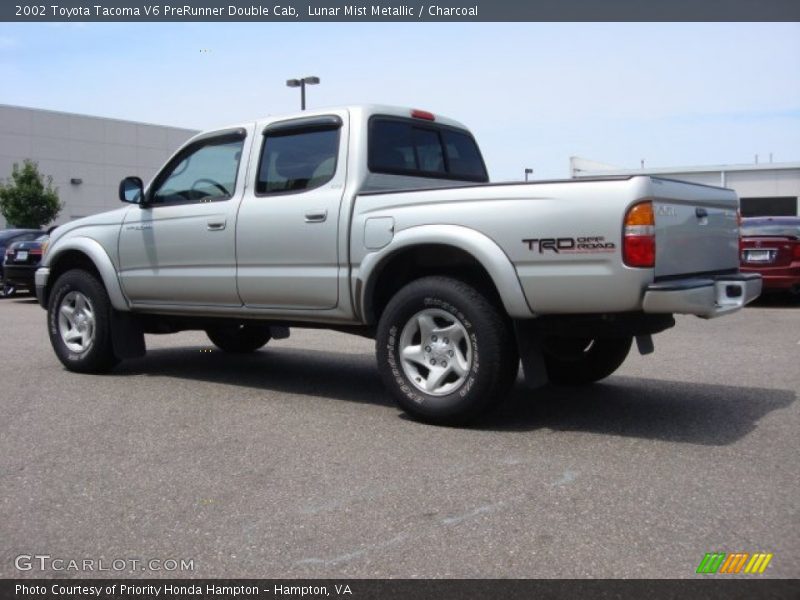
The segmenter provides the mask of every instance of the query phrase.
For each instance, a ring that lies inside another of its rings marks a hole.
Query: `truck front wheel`
[[[259,349],[268,343],[271,337],[269,328],[253,325],[238,325],[229,327],[220,327],[206,330],[207,335],[213,344],[223,351],[231,353],[250,353]]]
[[[120,362],[113,352],[111,336],[111,313],[113,309],[103,284],[91,273],[81,269],[73,269],[62,274],[56,281],[51,292],[48,305],[48,330],[51,343],[58,358],[68,370],[85,373],[99,373],[108,371]]]
[[[376,342],[379,371],[385,384],[403,410],[419,420],[440,424],[463,424],[502,400],[517,375],[519,360],[509,324],[495,305],[476,289],[461,281],[445,277],[435,276],[422,278],[407,285],[394,296],[382,314],[378,327]]]
[[[607,377],[617,370],[627,357],[632,344],[632,337],[594,339],[589,338],[547,337],[544,343],[544,358],[548,377],[551,383],[558,385],[581,385],[591,383]]]

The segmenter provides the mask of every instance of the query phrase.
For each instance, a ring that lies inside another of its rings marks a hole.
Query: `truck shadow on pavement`
[[[529,391],[519,380],[507,401],[494,413],[487,416],[482,425],[486,429],[517,431],[537,426],[558,431],[579,431],[705,445],[728,445],[744,437],[756,428],[758,421],[773,411],[786,408],[796,400],[795,391],[619,376],[613,376],[593,385],[582,387],[547,387],[537,391]]]
[[[745,387],[618,376],[585,387],[546,387],[535,391],[527,390],[520,377],[509,395],[499,408],[471,425],[470,429],[493,431],[533,431],[543,429],[558,431],[575,431],[714,446],[734,443],[756,428],[758,421],[773,411],[786,408],[796,400],[796,393],[791,390]],[[233,355],[199,348],[150,349],[146,357],[125,362],[114,371],[114,375],[166,376],[229,385],[233,388],[231,396],[235,399],[235,388],[242,387],[276,393],[320,397],[394,408],[394,402],[381,383],[373,354],[350,354],[291,348],[274,348],[248,355]]]

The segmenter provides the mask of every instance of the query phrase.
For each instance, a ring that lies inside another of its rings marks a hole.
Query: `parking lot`
[[[800,308],[788,302],[767,301],[732,316],[711,321],[680,317],[676,328],[655,337],[656,353],[643,358],[634,352],[615,376],[590,388],[527,391],[520,381],[500,411],[465,430],[422,425],[404,417],[381,387],[370,340],[324,331],[299,331],[251,356],[231,356],[212,349],[201,332],[148,338],[148,356],[125,363],[105,377],[65,372],[49,347],[44,312],[28,297],[0,300],[0,489],[0,577],[117,575],[15,569],[15,556],[41,554],[66,559],[192,559],[192,572],[137,571],[135,576],[252,577],[691,577],[706,552],[770,552],[775,555],[763,577],[800,577],[800,529],[798,523],[800,424]]]

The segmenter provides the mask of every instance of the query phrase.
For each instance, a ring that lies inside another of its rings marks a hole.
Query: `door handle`
[[[226,220],[218,221],[215,220],[207,222],[207,229],[210,231],[217,231],[224,230],[226,226]]]
[[[327,218],[327,210],[320,210],[318,211],[313,211],[305,213],[305,223],[315,223],[324,222]]]
[[[697,207],[695,211],[696,216],[699,220],[700,219],[708,217],[708,212],[705,208]]]

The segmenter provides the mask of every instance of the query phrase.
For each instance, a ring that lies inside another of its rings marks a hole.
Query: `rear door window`
[[[266,194],[306,191],[319,187],[332,179],[335,173],[339,144],[339,127],[289,131],[266,133],[256,184],[256,194]]]

